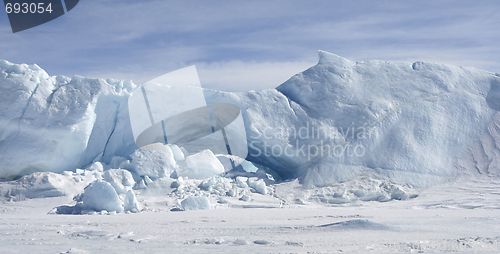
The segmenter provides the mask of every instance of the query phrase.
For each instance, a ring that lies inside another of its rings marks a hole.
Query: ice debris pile
[[[318,64],[294,76],[275,89],[237,93],[203,90],[207,103],[229,103],[239,106],[244,121],[249,153],[247,158],[230,158],[241,162],[241,171],[230,171],[222,162],[230,157],[206,150],[189,155],[181,146],[166,146],[157,151],[141,150],[135,145],[128,113],[128,97],[137,87],[133,82],[76,77],[50,76],[38,66],[0,61],[0,178],[17,181],[0,183],[2,196],[11,199],[30,198],[77,194],[75,206],[60,209],[77,213],[100,210],[112,212],[145,210],[147,202],[145,197],[164,194],[169,208],[184,210],[207,207],[206,198],[186,199],[190,197],[207,197],[211,206],[237,206],[242,202],[285,205],[313,202],[338,204],[368,200],[386,201],[413,197],[411,188],[428,186],[453,179],[459,175],[499,177],[500,139],[499,116],[500,102],[500,75],[475,69],[438,64],[371,61],[354,62],[320,50]],[[106,198],[111,207],[100,207],[97,198]],[[272,198],[267,202],[254,194]]]
[[[131,160],[119,157],[113,158],[110,164],[95,162],[85,169],[78,169],[74,172],[66,171],[60,174],[49,172],[39,172],[24,176],[16,181],[0,183],[0,195],[11,200],[21,200],[25,198],[33,198],[54,197],[67,195],[73,196],[76,204],[57,207],[51,212],[59,214],[89,214],[98,213],[102,214],[126,212],[139,212],[147,209],[136,197],[164,197],[171,202],[171,210],[187,210],[210,209],[211,203],[228,204],[227,199],[232,198],[238,201],[242,196],[244,201],[249,201],[252,192],[262,195],[271,194],[271,189],[266,184],[274,183],[273,176],[254,166],[249,170],[258,169],[253,172],[246,172],[243,167],[226,173],[216,156],[209,150],[204,150],[196,154],[189,155],[185,153],[177,145],[162,145],[163,149],[152,151],[139,149],[131,156]],[[226,177],[221,175],[225,173]]]
[[[169,204],[165,207],[174,211],[185,210],[201,210],[210,209],[217,204],[221,206],[229,206],[231,198],[235,203],[251,201],[252,193],[259,195],[272,195],[272,187],[266,185],[275,182],[273,176],[258,169],[254,172],[247,172],[242,168],[228,172],[223,177],[219,171],[222,166],[215,155],[208,149],[192,155],[184,154],[180,148],[175,145],[163,145],[164,149],[153,151],[138,149],[130,161],[119,157],[113,159],[114,164],[108,165],[96,162],[86,169],[78,169],[76,173],[66,171],[61,174],[51,173],[36,173],[24,177],[10,185],[4,183],[1,187],[8,190],[1,195],[15,199],[31,198],[33,193],[37,193],[43,188],[48,193],[54,194],[39,197],[60,196],[70,194],[62,192],[71,189],[76,204],[57,207],[50,213],[59,214],[107,214],[111,213],[148,211],[147,203],[143,198],[152,197],[163,197]],[[46,184],[42,186],[24,186],[27,178],[35,178],[41,174],[49,176],[37,181],[53,182],[64,177],[63,184]],[[142,166],[146,163],[144,154],[148,154],[148,171],[141,170]],[[199,170],[201,164],[206,161],[214,162],[203,165],[205,171]],[[172,151],[181,152],[176,157]],[[179,173],[186,173],[190,176],[183,176]],[[215,172],[210,175],[206,172]],[[173,156],[164,156],[168,154]]]
[[[65,196],[74,197],[74,204],[64,205],[55,208],[49,213],[56,214],[98,214],[103,215],[121,213],[151,212],[164,210],[179,211],[250,207],[273,208],[312,204],[333,205],[353,204],[363,201],[375,201],[384,202],[392,200],[403,200],[416,197],[407,186],[390,185],[381,180],[374,180],[370,177],[363,181],[354,181],[333,186],[307,190],[303,190],[297,180],[288,182],[277,182],[273,176],[274,172],[263,166],[246,161],[241,164],[246,166],[227,172],[209,175],[192,168],[186,161],[190,159],[195,166],[207,160],[216,161],[217,156],[207,150],[191,155],[182,153],[182,156],[165,156],[165,154],[173,154],[167,151],[183,151],[178,146],[168,145],[161,150],[153,151],[138,149],[131,160],[115,157],[112,164],[106,164],[95,162],[85,169],[78,169],[74,172],[66,171],[60,174],[49,172],[37,172],[13,181],[0,183],[0,196],[8,200],[17,201],[27,198],[39,198]],[[207,164],[208,172],[212,172],[220,168],[220,161],[218,165]],[[179,176],[177,172],[191,172],[189,176]],[[148,171],[144,171],[141,166],[147,161]]]

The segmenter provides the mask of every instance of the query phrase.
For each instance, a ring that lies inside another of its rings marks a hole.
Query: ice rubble
[[[183,210],[208,210],[211,208],[210,205],[210,199],[205,196],[192,196],[185,199],[181,202],[181,206]]]
[[[235,93],[203,90],[207,103],[231,103],[240,106],[247,135],[249,156],[245,158],[230,158],[242,164],[240,170],[228,172],[223,163],[231,157],[204,150],[190,155],[181,147],[169,145],[154,151],[139,149],[135,145],[128,114],[128,97],[136,87],[132,82],[60,76],[51,77],[36,65],[14,64],[0,60],[0,162],[0,178],[10,179],[22,176],[19,180],[0,184],[1,195],[13,199],[69,195],[87,192],[92,196],[92,188],[84,189],[90,182],[103,181],[112,187],[119,199],[115,211],[141,211],[141,196],[166,195],[179,201],[172,206],[183,210],[182,201],[192,196],[209,196],[212,204],[217,201],[221,204],[250,201],[254,194],[276,197],[283,204],[306,204],[312,202],[337,205],[364,200],[388,201],[394,199],[401,200],[413,197],[411,187],[423,187],[455,178],[456,174],[499,176],[497,163],[500,153],[500,118],[496,110],[500,109],[500,75],[475,69],[417,62],[413,64],[375,61],[354,62],[320,50],[318,64],[294,76],[276,89]],[[75,206],[56,209],[61,213],[78,213],[101,209],[77,197]],[[357,146],[364,153],[352,155]],[[292,180],[275,185],[273,180]],[[342,154],[331,154],[340,146]],[[30,174],[37,171],[49,171],[61,174],[47,172]],[[316,188],[304,190],[303,186]]]
[[[220,175],[225,172],[224,166],[222,164],[212,152],[212,151],[208,149],[193,155],[189,156],[185,159],[187,167],[177,171],[177,177],[185,177],[201,179],[208,178],[212,176]]]
[[[297,181],[277,183],[273,180],[272,176],[259,169],[255,173],[243,172],[238,176],[219,175],[208,177],[193,178],[177,176],[173,178],[166,176],[156,178],[148,175],[140,176],[136,173],[120,168],[112,168],[113,165],[96,162],[85,169],[78,169],[74,172],[65,171],[62,175],[50,172],[38,172],[24,177],[14,182],[0,183],[0,194],[12,200],[69,195],[74,197],[75,203],[71,205],[65,205],[54,208],[50,213],[57,214],[111,214],[123,212],[130,212],[155,211],[148,206],[148,198],[169,200],[165,208],[176,211],[199,210],[230,207],[278,207],[309,204],[340,205],[362,201],[378,201],[382,202],[412,198],[416,196],[408,187],[387,184],[383,180],[376,181],[371,178],[362,181],[345,183],[335,186],[309,190],[303,190]],[[188,155],[186,159],[191,157],[199,163],[205,160],[202,156]],[[125,160],[120,165],[132,165],[133,161]],[[175,170],[189,166],[179,163]],[[206,153],[210,150],[206,150],[199,153]],[[249,202],[255,205],[244,205]],[[173,175],[178,175],[174,170]]]
[[[169,197],[177,201],[169,208],[173,210],[196,210],[211,209],[212,203],[230,198],[237,199],[253,192],[265,195],[268,191],[265,182],[257,177],[237,177],[245,180],[245,186],[239,188],[240,184],[231,179],[218,175],[208,177],[204,171],[199,175],[192,174],[193,180],[186,176],[177,176],[182,171],[190,170],[189,165],[185,164],[179,164],[174,171],[177,178],[170,178],[170,176],[157,177],[145,175],[141,176],[136,173],[120,168],[109,168],[110,165],[102,166],[98,161],[86,169],[78,170],[80,174],[93,176],[91,183],[83,190],[83,194],[75,196],[76,204],[71,206],[66,205],[55,208],[51,213],[60,214],[96,214],[94,213],[107,214],[111,212],[133,212],[148,211],[141,202],[142,198],[152,196]],[[190,155],[185,158],[196,164],[206,161],[205,156],[210,155],[215,159],[214,155],[208,149],[196,154]],[[209,172],[219,169],[223,166],[207,164],[203,167]],[[130,165],[135,163],[127,160],[120,165]],[[74,179],[68,178],[69,183]],[[49,173],[53,175],[59,174]]]
[[[137,149],[131,156],[132,162],[128,165],[121,165],[140,176],[146,176],[155,178],[159,178],[163,177],[168,176],[172,173],[176,166],[176,162],[175,157],[170,146],[162,146],[162,149],[152,150]],[[179,161],[183,161],[183,158],[177,155]]]
[[[82,192],[87,185],[96,179],[95,176],[88,171],[76,173],[69,172],[65,172],[62,174],[58,174],[50,172],[38,172],[24,176],[14,182],[8,182],[0,185],[0,194],[10,200],[22,200],[26,198],[36,198],[55,197],[67,195],[72,196],[76,195]]]
[[[123,212],[123,206],[121,201],[117,193],[111,184],[105,181],[99,180],[88,185],[85,189],[83,196],[83,207],[89,210],[100,211]]]

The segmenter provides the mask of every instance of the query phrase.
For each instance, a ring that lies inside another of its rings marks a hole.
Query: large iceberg
[[[335,127],[342,136],[340,142],[347,150],[340,156],[320,156],[311,164],[306,164],[307,172],[305,180],[315,185],[320,185],[347,180],[363,172],[372,171],[385,176],[398,183],[422,186],[449,179],[458,173],[459,159],[466,154],[468,149],[485,131],[500,108],[500,80],[499,75],[471,68],[456,67],[447,65],[416,62],[412,64],[376,61],[360,62],[355,63],[332,54],[320,51],[320,59],[317,65],[295,76],[276,89],[293,101],[300,105],[310,118],[317,119],[321,124]],[[349,147],[354,149],[349,156]],[[324,138],[324,144],[328,143],[328,138]]]
[[[0,178],[10,178],[27,174],[38,171],[62,172],[84,166],[96,160],[108,162],[115,156],[119,155],[126,156],[136,149],[128,122],[127,95],[136,87],[132,82],[84,78],[79,76],[69,78],[61,76],[51,77],[43,70],[36,65],[14,64],[0,60],[0,130]]]
[[[305,186],[325,186],[367,176],[405,185],[423,187],[452,179],[460,173],[498,176],[498,168],[490,161],[498,161],[500,142],[498,129],[500,102],[500,75],[480,70],[439,64],[371,61],[353,62],[330,53],[320,51],[318,64],[294,76],[275,89],[235,93],[198,89],[203,91],[206,103],[231,103],[240,108],[247,137],[248,153],[246,160],[273,170],[283,179],[299,178]],[[140,176],[165,177],[178,166],[171,157],[181,155],[177,148],[164,156],[161,152],[150,153],[137,149],[128,111],[128,97],[138,88],[133,82],[60,76],[52,77],[35,65],[15,64],[0,60],[0,162],[0,178],[12,178],[38,171],[61,172],[85,167],[97,161],[107,164],[130,160],[130,164],[122,167]],[[140,165],[167,165],[167,169],[146,169]],[[163,164],[156,164],[149,160],[149,155],[163,158]],[[219,173],[224,172],[218,164]]]
[[[498,127],[493,120],[498,113],[500,98],[500,76],[496,74],[471,68],[457,67],[443,64],[370,61],[364,62],[353,62],[330,53],[320,51],[318,64],[294,76],[276,89],[236,94],[213,92],[209,95],[212,101],[234,101],[246,109],[245,116],[250,154],[247,159],[272,168],[284,178],[299,178],[307,186],[323,186],[351,180],[362,175],[368,175],[386,179],[396,183],[419,187],[424,187],[455,178],[459,172],[476,171],[473,155],[483,157],[482,161],[490,161],[498,152],[495,141],[499,141]],[[471,152],[467,164],[463,164],[463,156],[470,153],[471,146],[478,146],[479,137],[488,141],[481,141],[481,148],[488,152]]]

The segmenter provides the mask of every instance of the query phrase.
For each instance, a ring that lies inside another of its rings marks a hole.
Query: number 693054
[[[47,12],[51,13],[52,11],[51,3],[49,3],[46,7],[44,3],[17,3],[11,4],[13,3],[8,3],[4,6],[6,7],[6,11],[8,14],[13,13],[21,13],[25,14],[30,13],[34,14],[35,13],[42,13]]]

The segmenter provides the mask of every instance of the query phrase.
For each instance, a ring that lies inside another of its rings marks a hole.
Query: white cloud
[[[212,62],[208,63],[204,62],[196,63],[192,63],[196,66],[202,87],[210,89],[225,91],[244,91],[268,89],[277,87],[294,75],[307,69],[317,63],[317,61],[262,62],[224,61],[220,62]],[[137,84],[141,84],[169,72],[186,67],[193,64],[178,64],[169,66],[162,71],[157,69],[153,70],[146,70],[142,69],[138,66],[133,70],[128,71],[124,68],[118,68],[113,71],[109,71],[105,73],[97,71],[90,71],[86,73],[85,77],[122,80],[131,80]]]
[[[222,62],[202,63],[196,64],[201,83],[203,87],[213,89],[225,91],[241,91],[258,90],[274,88],[280,85],[294,75],[305,70],[310,67],[316,64],[316,62],[298,61],[300,62],[252,62],[231,61],[227,62]]]
[[[476,2],[464,1],[341,1],[232,1],[208,2],[204,1],[118,0],[82,1],[67,15],[33,29],[14,34],[9,32],[6,14],[0,14],[0,19],[5,21],[0,25],[0,58],[19,63],[36,63],[53,75],[79,75],[104,78],[131,79],[138,84],[168,72],[193,64],[197,64],[204,86],[226,90],[245,90],[275,87],[297,72],[315,64],[317,50],[324,50],[355,61],[375,59],[379,60],[422,61],[440,62],[475,67],[500,72],[500,51],[498,47],[500,18],[496,13],[500,5],[497,0]]]

